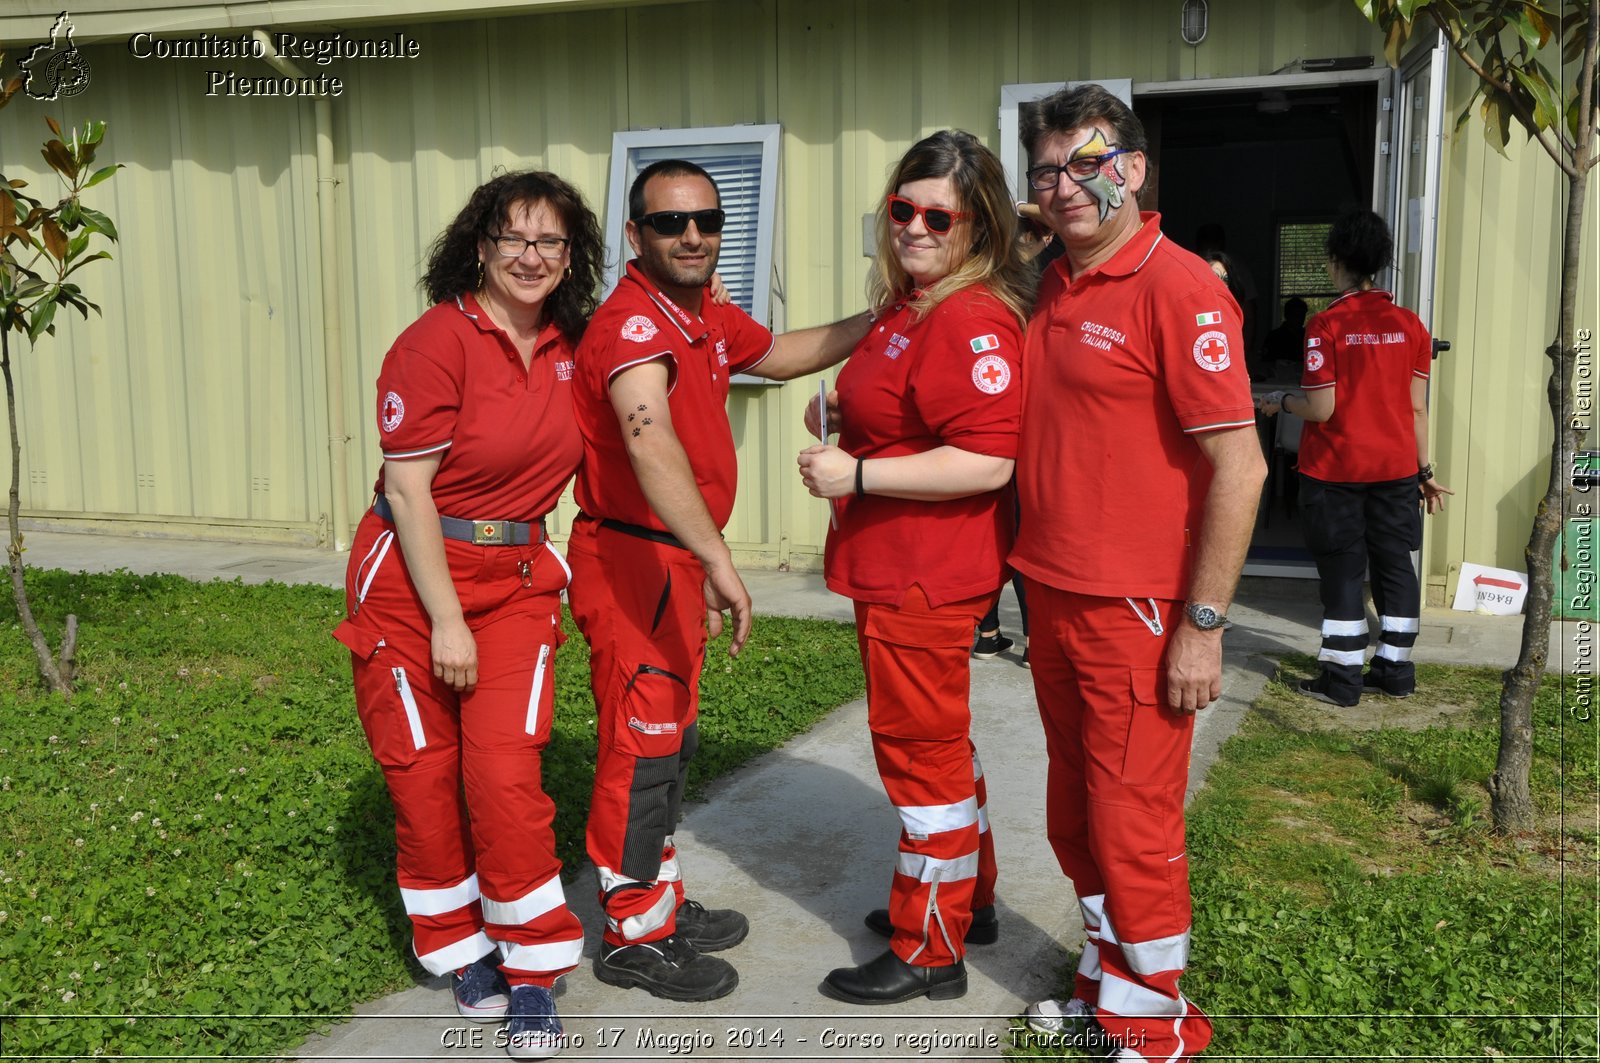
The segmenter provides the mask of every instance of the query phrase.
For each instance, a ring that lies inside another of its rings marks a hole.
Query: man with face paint
[[[1206,263],[1162,236],[1158,215],[1136,208],[1148,167],[1143,126],[1125,104],[1097,85],[1060,90],[1037,105],[1021,131],[1036,203],[1066,252],[1045,273],[1025,340],[1022,427],[1016,471],[1022,515],[1011,563],[1027,579],[1033,676],[1049,754],[1047,801],[1049,840],[1077,895],[1087,937],[1071,998],[1030,1005],[1027,1022],[1047,1034],[1081,1031],[1118,1061],[1175,1060],[1197,1055],[1211,1041],[1211,1022],[1178,988],[1188,955],[1191,915],[1183,805],[1195,713],[1221,696],[1221,635],[1251,534],[1266,467],[1256,437],[1238,306]]]

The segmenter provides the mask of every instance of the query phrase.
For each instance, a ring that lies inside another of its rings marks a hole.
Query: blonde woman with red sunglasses
[[[864,965],[833,970],[821,986],[828,996],[858,1005],[955,998],[966,993],[965,946],[999,939],[994,907],[995,859],[985,811],[984,781],[970,733],[970,648],[976,624],[994,602],[1008,573],[1004,561],[1012,540],[1011,480],[1019,430],[1021,329],[1030,304],[1032,273],[1021,252],[1015,207],[998,158],[968,132],[941,131],[915,144],[893,169],[877,219],[878,251],[868,290],[877,320],[838,376],[839,446],[814,446],[799,454],[800,475],[813,495],[835,500],[835,526],[827,542],[825,572],[829,587],[854,601],[868,696],[869,724],[880,776],[903,825],[888,907],[868,914],[866,924],[891,939],[888,951]]]

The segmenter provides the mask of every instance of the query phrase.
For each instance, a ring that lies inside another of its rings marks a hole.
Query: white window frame
[[[605,291],[608,295],[619,280],[624,264],[632,255],[623,230],[628,214],[627,195],[636,176],[644,167],[660,158],[681,158],[692,162],[723,149],[742,147],[759,150],[761,156],[754,263],[751,281],[751,305],[745,308],[758,323],[772,325],[772,277],[777,209],[778,157],[781,128],[777,123],[712,127],[618,131],[614,133],[607,202]],[[753,377],[736,376],[734,382],[766,382]]]

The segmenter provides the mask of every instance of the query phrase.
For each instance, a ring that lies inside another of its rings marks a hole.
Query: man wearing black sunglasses
[[[705,288],[717,265],[725,216],[714,180],[694,163],[667,159],[643,169],[631,188],[626,236],[635,255],[613,293],[597,311],[576,353],[575,408],[585,442],[584,463],[574,491],[581,511],[569,542],[572,614],[590,645],[599,748],[586,844],[598,872],[606,923],[596,974],[602,981],[676,1000],[712,1000],[733,991],[738,975],[727,961],[704,954],[738,945],[750,928],[743,914],[686,900],[673,836],[688,766],[697,746],[698,682],[708,637],[721,635],[724,609],[732,613],[730,653],[736,656],[751,631],[751,601],[721,535],[733,506],[737,466],[726,405],[731,375],[746,372],[782,380],[815,373],[844,359],[867,330],[867,315],[777,337],[735,305],[717,306]]]
[[[1027,1008],[1028,1025],[1049,1034],[1090,1023],[1091,1037],[1123,1063],[1192,1057],[1210,1043],[1211,1021],[1178,989],[1189,951],[1191,915],[1183,805],[1195,713],[1220,697],[1225,613],[1240,574],[1265,473],[1245,367],[1239,306],[1204,261],[1163,238],[1158,215],[1137,209],[1147,167],[1145,130],[1128,105],[1093,84],[1060,91],[1037,104],[1023,130],[1029,181],[1044,222],[1060,240],[1065,254],[1046,270],[1026,333],[1022,424],[1016,471],[1022,517],[1011,564],[1025,576],[1030,619],[1030,662],[1048,749],[1047,813],[1049,838],[1064,872],[1073,880],[1087,937],[1070,999],[1041,1001]]]

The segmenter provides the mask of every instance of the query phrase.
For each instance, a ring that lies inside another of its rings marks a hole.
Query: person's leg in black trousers
[[[1376,652],[1365,680],[1366,686],[1396,697],[1406,697],[1415,691],[1415,668],[1411,658],[1419,628],[1420,588],[1410,552],[1420,548],[1422,524],[1418,487],[1413,477],[1372,486],[1367,495],[1365,511],[1367,550],[1370,559],[1372,598],[1380,620],[1380,633]]]
[[[1358,703],[1362,689],[1362,670],[1369,634],[1362,589],[1368,559],[1365,519],[1367,485],[1329,483],[1301,475],[1299,489],[1302,529],[1318,570],[1323,613],[1319,655],[1320,675],[1299,685],[1302,693],[1342,707]]]

